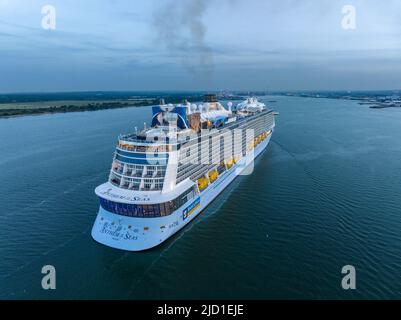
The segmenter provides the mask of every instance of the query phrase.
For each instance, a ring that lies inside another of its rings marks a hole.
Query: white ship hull
[[[267,138],[255,147],[253,151],[240,160],[228,170],[221,174],[217,180],[211,184],[196,198],[192,199],[185,204],[169,216],[153,218],[138,218],[123,216],[111,213],[100,207],[96,220],[92,229],[92,235],[93,239],[100,243],[113,248],[131,251],[139,251],[149,249],[158,245],[166,240],[189,223],[209,205],[232,181],[248,167],[252,164],[255,158],[266,149],[272,135],[271,133]]]

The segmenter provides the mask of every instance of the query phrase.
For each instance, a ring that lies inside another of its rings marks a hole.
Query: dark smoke
[[[205,44],[205,36],[207,31],[207,27],[203,21],[204,15],[209,4],[209,0],[190,0],[178,1],[168,0],[155,10],[154,17],[154,26],[156,30],[158,43],[164,46],[173,57],[177,57],[183,66],[192,73],[201,74],[210,76],[213,69],[213,55],[212,50]]]

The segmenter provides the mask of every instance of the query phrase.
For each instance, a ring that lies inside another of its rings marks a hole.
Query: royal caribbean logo
[[[183,210],[183,220],[186,220],[199,206],[200,208],[200,198],[198,197],[193,203]]]

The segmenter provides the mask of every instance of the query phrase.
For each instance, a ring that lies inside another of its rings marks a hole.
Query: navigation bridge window
[[[163,203],[157,204],[142,205],[136,204],[130,204],[120,203],[100,198],[100,203],[102,208],[107,211],[116,214],[124,216],[133,217],[139,217],[146,218],[167,216],[171,214],[182,206],[188,201],[196,196],[196,191],[194,187],[192,187],[175,199],[171,201]]]
[[[109,180],[111,184],[124,189],[146,191],[159,191],[163,189],[164,178],[160,179],[154,179],[136,178],[128,177],[124,176],[111,172]]]
[[[166,171],[166,165],[141,165],[129,164],[116,160],[113,161],[113,162],[109,180],[112,184],[118,187],[126,189],[134,190],[155,191],[162,190],[163,186],[164,179]]]

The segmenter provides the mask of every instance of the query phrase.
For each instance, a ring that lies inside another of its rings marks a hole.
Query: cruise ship
[[[230,101],[226,108],[218,101],[215,95],[206,95],[204,103],[197,105],[186,102],[175,105],[162,103],[152,108],[153,114],[150,126],[136,132],[119,136],[108,181],[94,189],[100,201],[100,207],[92,229],[92,236],[97,242],[114,248],[131,251],[139,251],[149,249],[160,244],[177,232],[194,219],[240,174],[250,174],[254,159],[266,148],[271,138],[275,125],[275,113],[255,98],[250,98],[234,107]]]

